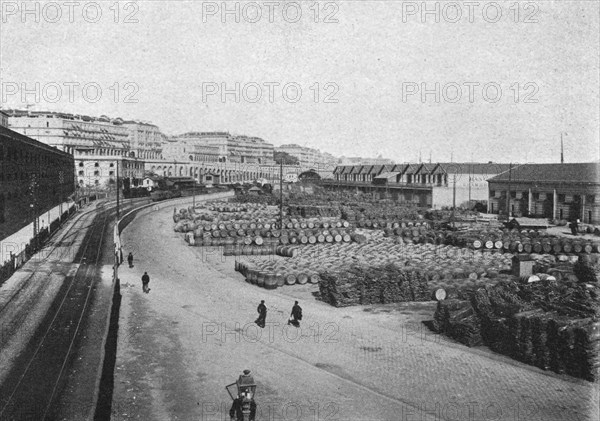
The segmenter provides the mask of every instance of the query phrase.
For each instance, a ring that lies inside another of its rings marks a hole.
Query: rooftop
[[[508,182],[509,180],[513,182],[528,182],[535,181],[559,183],[583,183],[600,184],[600,163],[596,162],[591,163],[535,164],[525,164],[513,167],[510,171],[506,171],[488,180],[494,182]]]

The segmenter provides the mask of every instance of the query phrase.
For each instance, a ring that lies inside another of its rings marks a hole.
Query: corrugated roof
[[[514,182],[533,182],[537,181],[541,182],[568,183],[587,183],[600,184],[600,163],[560,163],[558,164],[525,164],[514,167],[510,171],[506,171],[488,180],[494,182],[508,182],[510,180]]]

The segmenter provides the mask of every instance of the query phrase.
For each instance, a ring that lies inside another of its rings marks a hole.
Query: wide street
[[[180,234],[173,232],[172,207],[156,211],[151,209],[141,213],[121,234],[125,254],[132,250],[136,258],[133,269],[123,265],[119,269],[122,297],[112,410],[112,420],[227,420],[231,399],[224,387],[234,382],[243,369],[251,369],[257,385],[258,420],[593,420],[598,419],[598,388],[591,383],[539,370],[481,348],[468,348],[431,333],[420,321],[432,319],[435,303],[399,304],[338,309],[318,301],[312,296],[315,286],[290,286],[271,291],[246,283],[241,275],[234,271],[234,258],[221,256],[217,248],[189,247]],[[295,299],[299,300],[304,312],[301,328],[287,327],[286,322]],[[265,329],[261,330],[252,323],[257,316],[256,307],[263,298],[269,310]],[[150,294],[143,294],[140,279],[145,270],[150,276]]]

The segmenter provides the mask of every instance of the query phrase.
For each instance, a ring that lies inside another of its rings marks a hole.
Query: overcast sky
[[[25,15],[21,2],[1,0],[0,59],[3,108],[23,108],[28,102],[34,110],[50,110],[151,121],[169,135],[192,131],[224,131],[261,137],[274,144],[297,143],[339,155],[372,157],[380,154],[399,162],[431,159],[435,161],[464,160],[507,162],[557,162],[560,158],[560,132],[564,132],[566,162],[585,162],[599,159],[599,37],[599,2],[595,0],[576,1],[490,2],[426,2],[432,14],[422,15],[421,2],[383,1],[299,2],[227,2],[229,10],[239,7],[239,15],[222,13],[222,2],[172,1],[96,2],[81,1],[72,7],[68,2],[28,2],[31,13]],[[223,86],[232,92],[222,97]],[[32,91],[23,97],[23,87]],[[431,91],[422,98],[422,88]]]

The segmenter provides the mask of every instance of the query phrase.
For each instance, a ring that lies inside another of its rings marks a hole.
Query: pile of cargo
[[[422,230],[418,233],[419,237],[426,237],[424,241],[476,249],[498,250],[506,252],[519,253],[553,254],[555,255],[575,253],[600,253],[600,242],[591,241],[580,238],[574,238],[551,236],[544,231],[532,230],[513,230],[494,228],[488,228],[480,226],[474,226],[473,228],[455,231],[434,229],[430,233]],[[407,230],[401,231],[401,236],[410,237],[414,233]]]
[[[237,194],[229,200],[233,203],[253,204],[257,204],[273,206],[279,204],[279,198],[275,195],[267,193],[263,193],[259,195],[247,194],[245,193],[241,194]]]
[[[303,244],[285,247],[287,255],[293,254],[293,258],[282,261],[276,260],[249,259],[242,264],[245,273],[260,272],[279,274],[286,279],[283,284],[294,285],[299,275],[338,273],[350,267],[360,266],[366,268],[367,273],[371,268],[385,267],[390,264],[398,266],[409,272],[417,272],[419,276],[428,281],[428,297],[437,289],[442,288],[446,289],[475,288],[495,281],[501,271],[509,270],[511,266],[511,254],[493,254],[447,246],[438,246],[430,244],[405,244],[396,242],[379,232],[357,230],[351,237],[352,242],[324,242],[308,247]]]
[[[375,220],[389,222],[396,222],[410,220],[410,221],[423,219],[415,207],[401,206],[391,203],[375,203],[371,204],[366,203],[341,206],[341,214],[342,218],[351,222],[360,221],[366,222]]]
[[[337,207],[329,206],[303,205],[291,204],[288,207],[288,215],[291,217],[314,218],[315,217],[334,217],[340,219],[341,213]]]
[[[597,283],[589,283],[571,279],[559,281],[546,279],[546,281],[524,283],[516,281],[503,282],[477,289],[457,299],[443,300],[438,303],[433,324],[435,329],[469,346],[486,345],[491,349],[528,364],[547,370],[563,373],[593,381],[598,379],[598,369],[600,365],[600,289]]]
[[[409,268],[391,264],[381,266],[370,266],[354,265],[333,271],[319,272],[320,280],[319,285],[320,299],[334,306],[339,307],[367,304],[382,304],[411,301],[426,301],[430,299],[430,292],[427,279],[424,273],[414,268]]]

